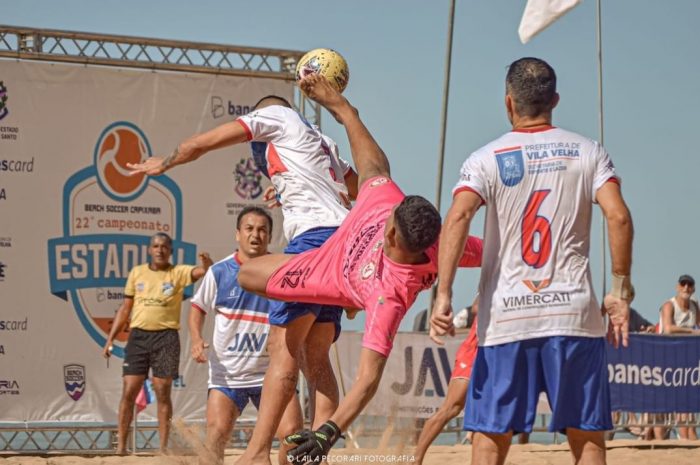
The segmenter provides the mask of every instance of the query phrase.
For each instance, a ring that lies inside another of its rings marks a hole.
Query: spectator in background
[[[695,291],[695,281],[693,277],[684,273],[679,277],[676,289],[676,295],[662,305],[660,311],[660,333],[668,335],[673,334],[700,334],[700,329],[698,329],[698,315],[699,311],[697,302],[691,298]],[[677,428],[680,439],[684,439],[697,440],[696,428],[683,426]],[[680,413],[678,419],[678,424],[692,423],[694,419],[692,414],[688,413]]]
[[[695,291],[695,283],[694,278],[689,275],[685,274],[680,276],[676,288],[676,295],[664,303],[660,310],[660,333],[665,334],[700,334],[698,327],[698,304],[691,297]]]

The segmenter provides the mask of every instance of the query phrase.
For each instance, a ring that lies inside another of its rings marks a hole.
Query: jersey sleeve
[[[135,295],[136,268],[136,267],[133,267],[129,273],[125,287],[124,292],[125,297],[129,297],[133,298]]]
[[[367,180],[360,186],[356,206],[362,205],[364,210],[368,210],[372,208],[389,205],[393,206],[401,202],[405,196],[395,182],[388,177],[384,176],[377,176]]]
[[[352,168],[349,162],[339,156],[338,159],[340,166],[342,171],[343,177],[346,177]]]
[[[488,188],[487,175],[483,161],[483,157],[476,153],[474,153],[466,159],[460,171],[460,176],[452,192],[453,197],[460,192],[465,191],[471,191],[479,195],[485,204],[488,200]]]
[[[595,150],[596,150],[595,161],[595,174],[593,180],[593,187],[592,198],[595,199],[597,190],[601,188],[606,182],[611,181],[620,182],[620,178],[617,174],[611,158],[605,149],[601,145],[596,143]]]
[[[393,346],[393,342],[398,330],[400,324],[407,311],[406,307],[397,296],[390,296],[386,297],[375,294],[370,299],[372,308],[366,308],[365,329],[362,341],[362,347],[372,350],[388,358]]]
[[[192,276],[192,272],[195,266],[191,265],[176,265],[175,270],[176,279],[178,284],[184,287],[188,286],[193,283]]]
[[[200,310],[206,313],[214,312],[215,308],[217,291],[217,284],[211,266],[207,271],[199,287],[191,300],[191,304]]]
[[[482,262],[483,244],[482,239],[474,236],[469,236],[467,239],[462,257],[460,258],[459,265],[461,267],[480,267]]]
[[[280,106],[273,105],[257,110],[246,115],[241,116],[237,120],[246,130],[249,140],[265,142],[273,142],[282,135],[285,122],[285,118]]]

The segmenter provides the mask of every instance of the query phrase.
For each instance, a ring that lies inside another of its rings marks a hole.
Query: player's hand
[[[310,74],[302,79],[299,83],[301,90],[309,97],[323,106],[340,122],[337,112],[343,105],[347,104],[347,100],[323,77],[317,74]]]
[[[202,267],[206,270],[210,269],[209,268],[213,263],[213,261],[210,256],[207,252],[203,252],[199,254],[199,259]]]
[[[453,313],[451,301],[449,297],[438,295],[435,300],[430,320],[430,338],[436,343],[440,345],[444,345],[444,342],[439,336],[449,335],[454,337],[455,331],[453,320]]]
[[[105,344],[103,348],[103,357],[109,359],[111,356],[113,348],[113,345],[112,340],[108,339]]]
[[[195,362],[200,363],[206,363],[207,361],[206,349],[209,349],[209,344],[200,339],[192,342],[191,353],[192,358]]]
[[[268,208],[276,208],[281,207],[281,203],[279,201],[276,190],[273,186],[269,186],[265,191],[263,195],[263,200],[268,203],[266,204]]]
[[[331,448],[340,437],[340,429],[331,420],[321,425],[317,431],[304,430],[285,437],[284,444],[297,446],[287,452],[288,460],[292,463],[319,463],[326,460],[327,455]]]
[[[131,171],[130,175],[145,174],[152,176],[156,176],[164,173],[167,169],[164,163],[164,158],[160,157],[151,157],[140,163],[127,163],[127,168]]]
[[[628,347],[629,331],[629,322],[630,310],[628,301],[609,294],[603,299],[603,309],[609,318],[608,333],[608,340],[612,343],[615,348],[619,347],[620,341],[623,347]]]

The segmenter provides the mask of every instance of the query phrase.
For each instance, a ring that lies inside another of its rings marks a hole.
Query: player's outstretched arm
[[[192,269],[191,276],[192,281],[195,282],[204,276],[209,268],[212,266],[213,262],[208,252],[203,252],[199,254],[200,265]]]
[[[207,132],[195,135],[180,143],[168,157],[152,157],[141,163],[128,163],[127,167],[135,174],[143,173],[153,176],[159,175],[175,166],[193,161],[211,151],[228,146],[247,141],[248,136],[243,126],[237,120],[219,126]]]
[[[439,337],[447,334],[454,335],[452,303],[452,288],[457,268],[463,256],[469,235],[469,229],[471,221],[482,203],[482,199],[475,192],[464,190],[456,194],[441,230],[438,259],[438,283],[436,297],[432,311],[430,337],[438,344],[444,343]]]
[[[631,215],[622,197],[619,184],[614,182],[606,182],[596,193],[596,199],[599,204],[606,219],[608,229],[612,272],[611,289],[604,299],[603,306],[609,316],[613,342],[616,347],[621,341],[624,347],[628,345],[629,319],[629,305],[633,292],[630,275],[631,271],[633,232],[633,227]]]
[[[348,100],[332,87],[326,79],[317,75],[309,75],[299,83],[305,94],[326,108],[339,122],[345,126],[351,148],[351,152],[358,176],[358,186],[362,186],[366,180],[376,176],[385,176],[390,177],[390,166],[387,157],[362,122],[356,109],[350,104]]]

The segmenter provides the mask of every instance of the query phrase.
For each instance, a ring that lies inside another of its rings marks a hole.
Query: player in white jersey
[[[269,333],[268,315],[271,301],[243,290],[238,283],[238,273],[241,264],[253,258],[267,254],[273,223],[269,213],[258,207],[251,206],[243,208],[237,219],[236,238],[239,248],[236,252],[210,267],[192,300],[189,322],[193,359],[199,363],[209,362],[207,414],[206,456],[201,457],[203,463],[223,463],[225,446],[230,438],[235,422],[249,401],[259,408],[264,375],[268,367],[267,340]],[[282,444],[282,439],[302,425],[301,411],[298,399],[295,395],[287,406],[277,434]],[[206,315],[214,315],[214,328],[212,340],[212,350],[207,355],[208,343],[204,342],[202,330]],[[286,464],[286,447],[282,445],[278,463]]]
[[[277,192],[284,216],[285,232],[290,242],[284,253],[298,253],[321,246],[339,226],[348,210],[350,201],[357,193],[357,176],[347,163],[340,160],[335,143],[307,121],[282,97],[268,96],[260,100],[252,113],[184,141],[166,158],[152,157],[142,163],[126,165],[135,173],[158,175],[177,165],[193,161],[212,150],[249,141],[266,144],[253,144],[253,152],[258,164],[270,178]],[[295,392],[299,368],[303,370],[315,400],[314,425],[321,425],[337,408],[339,396],[328,353],[332,342],[339,336],[342,309],[338,307],[292,303],[278,303],[270,311],[269,321],[272,326],[269,344],[271,365],[268,371],[276,381],[270,383],[270,391]],[[285,397],[273,393],[261,412],[251,444],[269,450],[283,410],[274,405],[274,399]]]
[[[549,430],[566,432],[576,463],[605,463],[604,430],[612,429],[605,359],[604,321],[592,288],[589,264],[589,242],[593,202],[600,205],[609,229],[613,276],[611,293],[603,300],[616,339],[626,345],[629,312],[632,224],[612,162],[601,145],[582,136],[552,126],[552,111],[558,102],[555,71],[545,62],[535,58],[524,58],[511,63],[506,78],[506,107],[513,130],[476,151],[465,161],[441,235],[439,257],[439,286],[431,320],[433,336],[453,331],[451,301],[458,251],[464,243],[473,217],[480,206],[486,204],[483,263],[479,292],[479,349],[472,374],[465,417],[465,429],[476,431],[472,455],[472,464],[503,464],[513,433],[531,432],[539,391],[546,391],[553,412]]]
[[[235,120],[243,127],[252,146],[256,163],[271,180],[280,200],[284,218],[284,233],[289,241],[304,232],[320,226],[329,227],[340,226],[350,207],[348,188],[345,183],[345,177],[353,173],[348,163],[339,156],[337,146],[333,140],[324,135],[298,112],[273,98],[268,98],[269,106],[258,105],[256,110]]]

